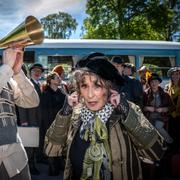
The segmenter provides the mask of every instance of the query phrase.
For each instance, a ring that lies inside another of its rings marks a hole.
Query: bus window
[[[158,73],[161,77],[166,78],[167,78],[167,72],[170,68],[175,66],[175,57],[152,57],[144,56],[146,57],[141,57],[142,61],[142,65],[144,65],[149,68],[152,72],[154,72]]]
[[[64,69],[64,77],[65,79],[63,80],[67,80],[69,72],[72,70],[73,64],[73,57],[71,56],[61,56],[53,55],[51,56],[41,57],[41,63],[46,67],[47,71],[47,73],[51,71],[56,65],[62,65],[63,69]]]
[[[33,51],[24,51],[24,62],[27,64],[31,64],[35,62],[35,52]]]

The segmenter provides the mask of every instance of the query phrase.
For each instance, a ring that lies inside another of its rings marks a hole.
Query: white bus
[[[92,52],[99,52],[103,53],[110,58],[115,55],[124,58],[125,62],[129,62],[133,63],[138,70],[144,64],[149,66],[152,71],[159,71],[164,79],[166,78],[167,72],[169,68],[176,66],[180,66],[180,42],[155,41],[135,40],[86,40],[82,39],[78,40],[72,39],[57,39],[59,40],[51,39],[45,39],[43,43],[39,45],[35,45],[26,47],[25,50],[26,50],[24,59],[27,64],[38,62],[42,63],[50,71],[54,66],[58,64],[62,64],[65,68],[65,72],[68,73],[77,60],[86,55]],[[2,54],[2,50],[0,50],[1,56]]]

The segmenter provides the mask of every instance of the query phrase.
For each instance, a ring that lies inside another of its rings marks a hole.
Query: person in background
[[[113,56],[111,60],[112,64],[116,67],[119,73],[125,80],[124,86],[120,87],[119,91],[125,93],[126,96],[128,100],[133,102],[142,108],[143,102],[143,92],[141,83],[133,77],[133,78],[130,76],[124,74],[125,64],[122,58],[118,56]]]
[[[144,116],[139,107],[133,103],[127,102],[125,96],[118,93],[118,86],[123,86],[124,80],[115,67],[110,63],[106,57],[95,57],[88,59],[84,59],[80,61],[81,66],[74,72],[76,80],[76,89],[77,91],[68,96],[67,100],[62,109],[57,114],[55,120],[47,131],[45,141],[45,151],[48,156],[58,156],[64,152],[66,155],[66,163],[63,180],[72,179],[81,180],[85,179],[104,180],[109,180],[142,179],[141,160],[149,159],[152,162],[160,158],[163,154],[163,139],[155,129]]]
[[[175,67],[170,69],[169,70],[167,74],[169,78],[170,76],[170,82],[166,85],[165,89],[166,91],[170,96],[173,101],[175,107],[172,111],[171,114],[171,118],[169,124],[169,132],[173,139],[174,139],[173,146],[173,151],[180,151],[180,69],[179,67]]]
[[[58,74],[61,80],[60,84],[61,88],[61,90],[63,90],[65,94],[68,94],[68,89],[67,84],[64,80],[64,70],[62,66],[63,65],[57,65],[52,69],[52,73],[53,72],[59,73]]]
[[[47,76],[45,85],[44,86],[41,98],[41,108],[43,109],[41,125],[41,133],[42,133],[40,142],[42,142],[43,144],[40,145],[40,147],[42,147],[44,146],[44,141],[45,135],[47,130],[50,126],[55,118],[55,117],[57,113],[62,107],[64,103],[66,95],[64,93],[59,87],[60,87],[61,79],[58,74],[59,73],[54,72],[50,72]],[[48,158],[49,168],[49,175],[52,176],[57,176],[59,173],[59,168],[61,164],[62,166],[63,160],[63,158],[55,157],[51,157],[53,158]],[[43,147],[42,149],[41,151],[43,152]]]
[[[16,48],[15,47],[4,50],[3,55],[3,63],[0,67],[0,138],[0,180],[31,180],[28,164],[28,159],[24,148],[18,134],[17,127],[17,118],[15,109],[15,105],[20,106],[26,108],[30,108],[38,106],[39,102],[39,98],[35,90],[33,85],[30,81],[24,74],[22,70],[21,70],[23,62],[23,52],[21,48]]]
[[[143,110],[145,115],[150,122],[156,127],[159,132],[164,138],[167,144],[168,144],[168,150],[167,148],[168,151],[170,147],[173,141],[172,137],[170,136],[168,131],[169,121],[169,113],[173,105],[170,96],[159,86],[162,81],[158,74],[148,72],[148,76],[146,76],[147,84],[148,82],[149,87],[144,93],[144,102],[143,106],[144,108]],[[163,157],[163,161],[157,161],[154,165],[148,164],[143,164],[144,178],[145,179],[149,180],[154,179],[158,179],[162,172],[161,173],[162,166],[163,168],[163,163],[166,158],[166,153],[165,156]]]
[[[26,65],[23,63],[21,68],[26,77],[29,78],[28,74],[28,70]],[[17,109],[22,108],[17,106],[17,105],[15,106],[16,108],[17,121],[17,125],[20,126],[21,126],[20,120],[19,117],[19,110]]]
[[[39,106],[32,108],[24,108],[18,107],[19,115],[19,119],[21,127],[22,126],[37,127],[41,127],[41,122],[42,116],[41,118],[42,113],[41,104],[40,102]],[[42,64],[38,63],[33,63],[35,64],[31,64],[29,68],[30,79],[41,101],[41,93],[42,95],[41,88],[41,82],[39,81],[42,76],[43,71],[44,73],[44,68]],[[26,151],[28,156],[30,170],[31,174],[35,175],[39,175],[40,173],[36,166],[36,162],[42,160],[44,156],[43,155],[40,150],[41,149],[42,149],[41,147],[37,148],[38,147],[26,147]],[[39,129],[39,130],[40,140],[41,138],[41,129]],[[39,144],[41,144],[40,142]]]
[[[31,64],[29,68],[31,82],[34,84],[36,90],[40,97],[41,95],[41,84],[40,80],[45,69],[42,64],[38,63],[33,63],[35,64]]]
[[[121,76],[123,76],[124,67],[124,63],[125,63],[123,59],[121,57],[117,56],[113,56],[111,60],[111,62],[116,68]]]
[[[147,82],[147,78],[145,77],[149,76],[147,75],[151,73],[150,72],[147,68],[147,67],[143,65],[137,72],[138,72],[140,79],[141,85],[142,83],[143,91],[145,91],[149,88],[149,84]]]
[[[144,112],[148,120],[157,128],[161,135],[165,138],[166,142],[170,144],[173,140],[172,139],[169,135],[167,131],[168,131],[168,128],[169,118],[168,114],[173,105],[172,101],[169,95],[160,87],[160,82],[161,84],[162,80],[159,76],[159,75],[155,73],[151,73],[147,80],[150,87],[150,88],[145,91],[144,96]]]
[[[124,63],[123,67],[124,66],[123,74],[126,76],[133,77],[134,77],[134,73],[136,72],[136,66],[135,68],[134,64],[130,63]]]

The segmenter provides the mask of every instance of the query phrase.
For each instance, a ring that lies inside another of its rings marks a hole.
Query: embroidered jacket
[[[163,139],[156,130],[149,122],[145,117],[138,106],[134,104],[129,102],[130,107],[129,112],[127,118],[123,121],[118,113],[115,108],[109,120],[109,141],[112,157],[112,172],[113,180],[141,180],[142,178],[141,160],[147,162],[147,161],[152,162],[161,158],[165,149],[164,146],[164,141]],[[81,108],[76,108],[78,109],[74,109],[73,114],[68,116],[62,116],[58,114],[57,115],[55,120],[47,132],[45,142],[45,151],[48,156],[58,156],[62,154],[65,149],[66,153],[66,162],[64,174],[64,180],[68,180],[72,179],[72,165],[70,161],[69,155],[71,146],[74,138],[81,124],[80,120],[79,115]]]

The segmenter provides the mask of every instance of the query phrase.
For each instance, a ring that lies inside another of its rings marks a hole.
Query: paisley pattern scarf
[[[102,176],[107,178],[105,179],[110,179],[111,167],[111,154],[109,145],[108,140],[108,132],[106,127],[106,123],[111,115],[114,109],[112,105],[108,103],[100,110],[96,112],[93,112],[86,108],[86,107],[82,108],[80,118],[81,116],[82,124],[80,130],[80,137],[85,140],[90,142],[90,146],[87,148],[83,162],[83,171],[82,173],[81,180],[90,179],[94,179],[99,180],[101,175]],[[103,166],[103,170],[102,172],[102,168]]]

